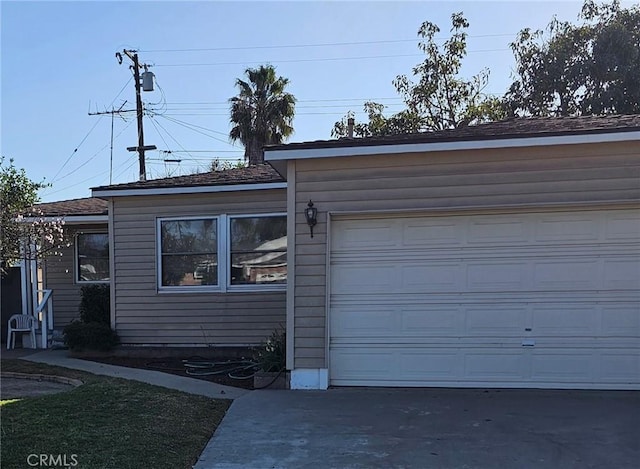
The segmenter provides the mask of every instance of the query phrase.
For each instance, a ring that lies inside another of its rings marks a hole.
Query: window
[[[76,282],[108,282],[110,278],[109,267],[109,245],[107,233],[77,233],[76,238]]]
[[[285,287],[287,276],[287,259],[286,216],[281,214],[275,215],[228,216],[223,214],[215,217],[182,218],[158,219],[158,289],[165,291],[218,291],[262,289],[281,289]]]
[[[286,216],[253,216],[251,217],[239,217],[230,219],[230,266],[229,285],[258,284],[286,284],[287,272],[287,257]]]
[[[217,218],[212,218],[200,219],[160,220],[160,286],[218,286],[218,259]]]

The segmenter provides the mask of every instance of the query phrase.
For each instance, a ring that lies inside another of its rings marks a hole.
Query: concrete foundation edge
[[[328,389],[329,382],[328,377],[328,369],[295,369],[291,371],[290,385],[291,389],[300,390],[324,390]]]

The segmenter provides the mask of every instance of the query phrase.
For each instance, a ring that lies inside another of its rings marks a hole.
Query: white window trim
[[[231,227],[230,220],[234,218],[254,218],[277,217],[286,217],[287,213],[275,212],[267,213],[239,214],[230,215],[226,214],[217,215],[163,217],[156,218],[156,274],[157,292],[162,294],[171,293],[202,293],[265,292],[286,291],[286,284],[260,284],[230,285],[231,245],[230,231]],[[198,220],[215,219],[217,229],[218,285],[194,286],[162,286],[162,256],[161,233],[161,222],[167,221]]]
[[[79,285],[98,284],[110,284],[112,275],[111,268],[111,247],[108,232],[97,230],[83,230],[75,233],[73,237],[74,239],[74,254],[73,258],[74,268],[73,270],[74,274],[74,283]],[[102,234],[107,236],[107,242],[109,245],[109,279],[105,280],[80,280],[79,263],[78,236],[85,234]]]
[[[221,276],[221,267],[220,256],[221,250],[224,245],[222,240],[223,234],[223,230],[221,230],[223,215],[216,216],[205,215],[201,216],[175,217],[168,217],[156,218],[156,279],[158,292],[163,293],[196,293],[200,292],[204,293],[217,292],[222,292],[223,279]],[[217,255],[218,263],[218,285],[192,286],[162,286],[162,258],[161,225],[163,221],[187,221],[190,220],[216,220]]]

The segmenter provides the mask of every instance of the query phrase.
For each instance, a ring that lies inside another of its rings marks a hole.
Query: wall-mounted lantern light
[[[314,206],[313,202],[310,200],[306,209],[305,210],[305,216],[307,223],[310,228],[311,237],[313,238],[313,228],[317,223],[317,210]]]

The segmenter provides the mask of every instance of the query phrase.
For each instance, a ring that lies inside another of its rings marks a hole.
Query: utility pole
[[[154,145],[144,146],[143,119],[143,107],[141,95],[141,88],[142,86],[140,74],[140,68],[144,67],[145,73],[149,73],[146,64],[140,65],[136,50],[125,50],[122,52],[134,63],[129,67],[133,69],[136,95],[136,105],[138,136],[138,143],[137,147],[127,147],[127,151],[137,151],[139,156],[139,175],[140,181],[146,181],[145,150],[153,150],[157,148]],[[116,57],[121,65],[123,59],[122,54],[116,52]],[[151,85],[149,91],[153,90]]]

